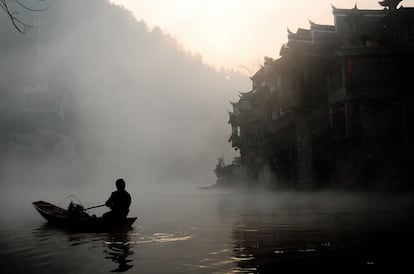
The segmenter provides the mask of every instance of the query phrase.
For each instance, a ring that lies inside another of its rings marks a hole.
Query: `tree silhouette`
[[[20,33],[24,34],[28,32],[33,26],[23,21],[20,17],[20,10],[25,10],[29,11],[40,12],[48,9],[48,4],[38,4],[43,6],[31,7],[24,3],[20,0],[0,0],[0,6],[5,12],[10,19],[12,24]],[[38,2],[45,2],[45,0],[35,0]]]

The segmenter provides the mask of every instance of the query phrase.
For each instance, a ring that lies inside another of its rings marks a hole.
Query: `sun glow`
[[[115,3],[122,5],[133,12],[138,20],[143,20],[151,28],[158,26],[165,32],[173,36],[184,49],[200,54],[205,62],[218,67],[230,67],[245,71],[243,67],[255,72],[263,62],[263,56],[269,56],[274,58],[278,56],[281,45],[287,41],[287,27],[294,31],[299,27],[309,28],[309,19],[319,24],[333,24],[333,20],[331,4],[341,8],[353,8],[356,2],[360,9],[381,9],[377,0],[328,0],[314,1],[292,0],[287,1],[275,0],[259,0],[255,1],[247,0],[157,0],[110,0]],[[407,6],[414,6],[414,0],[406,0],[401,3]]]
[[[185,49],[202,55],[204,62],[220,67],[231,67],[236,68],[241,65],[251,67],[253,63],[261,64],[263,57],[261,56],[252,62],[252,52],[257,51],[267,52],[264,45],[270,41],[257,41],[256,35],[267,31],[258,23],[257,18],[271,18],[275,15],[274,10],[264,8],[268,6],[276,7],[272,0],[261,1],[258,4],[248,0],[220,0],[200,1],[196,0],[158,1],[144,1],[116,0],[115,3],[123,5],[133,12],[138,20],[144,20],[150,27],[159,26],[163,31],[172,35]],[[276,46],[273,51],[267,54],[277,55],[278,48]]]

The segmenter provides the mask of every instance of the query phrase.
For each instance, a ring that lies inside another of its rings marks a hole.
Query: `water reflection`
[[[231,194],[181,199],[183,205],[177,203],[177,196],[172,195],[170,200],[144,201],[149,204],[146,208],[144,221],[130,231],[118,232],[82,233],[64,230],[45,224],[40,227],[38,222],[21,226],[16,225],[0,234],[0,261],[7,264],[2,273],[105,273],[116,272],[173,273],[272,273],[296,270],[329,269],[333,272],[340,272],[344,269],[374,270],[392,266],[394,274],[404,267],[412,268],[412,249],[414,245],[414,201],[410,196],[405,200],[399,196],[393,199],[347,196],[340,196],[287,194],[257,195],[251,192],[248,196]],[[164,208],[172,208],[179,213],[174,215]]]
[[[410,261],[414,239],[412,231],[414,231],[414,221],[411,215],[411,208],[385,212],[371,210],[349,214],[335,211],[327,211],[320,207],[313,211],[309,206],[305,212],[275,210],[270,214],[265,213],[241,215],[236,222],[232,231],[233,243],[233,260],[237,271],[251,273],[273,273],[277,270],[289,270],[332,269],[341,270],[345,269],[376,270],[390,267],[395,270],[407,267],[412,268]]]
[[[110,272],[125,272],[133,267],[133,263],[132,256],[134,253],[131,248],[132,243],[131,237],[134,233],[133,229],[126,231],[117,231],[93,233],[83,233],[59,228],[48,223],[46,223],[33,230],[33,235],[37,242],[38,248],[41,253],[44,250],[54,250],[64,257],[69,257],[65,254],[71,254],[71,258],[74,254],[78,254],[81,258],[81,260],[70,262],[65,262],[65,267],[69,266],[73,269],[84,270],[89,269],[93,269],[95,263],[97,264],[95,257],[97,250],[101,250],[105,259],[110,261],[116,266],[111,266]],[[50,257],[50,262],[54,259]],[[98,272],[95,268],[93,272]],[[81,265],[83,261],[85,264]]]
[[[120,233],[108,233],[108,241],[105,242],[106,248],[103,252],[107,255],[104,258],[109,259],[117,264],[117,268],[110,271],[113,272],[125,272],[133,267],[131,259],[127,258],[133,254],[133,252],[130,248],[131,241],[129,233],[122,232]]]
[[[332,266],[334,254],[334,245],[328,241],[332,239],[328,232],[316,229],[314,230],[295,227],[287,228],[285,225],[269,224],[248,223],[236,225],[233,230],[234,246],[233,251],[236,268],[249,272],[258,273],[270,273],[275,269],[282,270],[305,269],[320,263]],[[319,230],[320,236],[316,235]],[[329,258],[325,256],[329,253]],[[325,238],[329,240],[321,240]]]

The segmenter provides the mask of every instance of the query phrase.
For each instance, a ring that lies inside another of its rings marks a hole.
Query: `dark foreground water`
[[[125,232],[91,233],[71,232],[48,225],[31,206],[29,201],[23,203],[12,199],[3,205],[0,233],[0,273],[107,273],[111,272],[152,273],[274,273],[298,269],[307,270],[322,270],[333,273],[348,269],[381,271],[388,268],[397,273],[410,273],[414,267],[414,234],[413,200],[409,194],[323,193],[242,193],[198,190],[184,193],[172,193],[154,192],[135,195],[130,215],[138,216],[139,220],[131,230]]]

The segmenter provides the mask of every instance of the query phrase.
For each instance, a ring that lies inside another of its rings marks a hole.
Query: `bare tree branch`
[[[47,4],[45,7],[41,8],[33,8],[29,7],[24,4],[19,0],[0,0],[0,6],[6,13],[10,19],[11,22],[15,29],[22,34],[24,34],[28,32],[33,26],[23,21],[18,17],[19,15],[19,11],[14,8],[9,7],[10,1],[12,1],[22,8],[29,11],[39,12],[44,11],[50,7]],[[44,2],[44,0],[37,0],[40,2]]]
[[[47,10],[50,7],[48,6],[44,7],[44,8],[37,9],[31,8],[22,3],[18,0],[13,0],[22,7],[26,9],[27,10],[39,12]],[[38,0],[41,1],[43,0]]]

